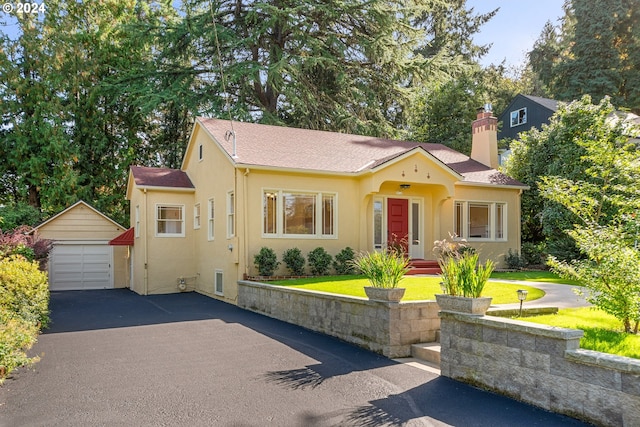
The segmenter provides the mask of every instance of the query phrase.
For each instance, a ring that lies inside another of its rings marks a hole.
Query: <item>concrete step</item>
[[[439,342],[431,342],[429,343],[420,343],[411,345],[411,354],[414,358],[426,361],[439,366],[440,362],[440,356],[441,346]]]

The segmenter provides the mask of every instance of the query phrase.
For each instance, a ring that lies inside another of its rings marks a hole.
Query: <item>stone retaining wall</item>
[[[584,331],[560,328],[489,316],[475,316],[451,312],[441,312],[441,375],[473,384],[555,412],[586,420],[593,423],[609,426],[640,426],[640,360],[580,349],[579,343]]]
[[[395,303],[372,301],[365,298],[351,297],[304,290],[249,281],[239,281],[237,303],[239,307],[263,314],[344,340],[391,358],[411,356],[410,344],[436,341],[436,332],[440,329],[439,309],[436,301],[420,301]]]

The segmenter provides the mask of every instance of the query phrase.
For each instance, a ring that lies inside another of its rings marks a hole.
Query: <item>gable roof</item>
[[[355,174],[373,170],[413,150],[420,151],[462,177],[462,181],[484,184],[496,184],[526,187],[523,184],[460,153],[441,144],[411,142],[342,133],[301,129],[296,128],[238,122],[209,118],[198,117],[196,121],[206,130],[234,164],[245,166],[257,166],[281,169],[305,170],[330,173]],[[227,136],[232,127],[235,133],[235,158],[232,136]]]
[[[47,224],[53,221],[66,213],[81,205],[86,207],[101,217],[105,219],[114,225],[120,228],[124,229],[124,227],[102,213],[87,203],[80,199],[79,201],[58,213],[54,215],[35,227],[34,226],[33,232],[41,228]]]
[[[558,101],[552,99],[534,96],[528,95],[520,95],[544,107],[553,112],[556,112],[558,109]]]
[[[193,189],[195,188],[185,171],[175,169],[137,166],[131,166],[131,171],[135,184],[139,187],[155,187],[183,189]]]

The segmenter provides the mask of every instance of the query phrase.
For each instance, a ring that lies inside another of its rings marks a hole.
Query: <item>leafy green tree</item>
[[[477,117],[477,109],[488,103],[492,104],[493,111],[502,111],[516,94],[528,92],[528,81],[526,77],[508,77],[510,71],[502,64],[488,67],[484,69],[477,67],[461,74],[454,79],[425,85],[423,90],[414,102],[412,110],[408,117],[408,124],[411,140],[426,142],[441,143],[468,155],[471,151],[471,135],[470,131],[472,123]]]
[[[550,175],[543,177],[540,189],[544,197],[562,206],[572,213],[575,223],[567,231],[586,258],[569,262],[552,258],[550,264],[559,274],[577,279],[589,289],[587,299],[598,307],[622,321],[626,332],[637,333],[640,320],[640,252],[638,248],[638,233],[640,222],[636,215],[640,205],[640,151],[630,135],[640,136],[638,129],[630,129],[624,121],[611,116],[613,109],[606,99],[597,106],[601,113],[598,120],[588,133],[578,134],[574,141],[577,147],[581,147],[584,169],[582,175],[571,178],[558,175]]]
[[[13,230],[23,225],[30,226],[32,227],[38,225],[43,219],[42,213],[37,209],[30,205],[24,202],[18,202],[0,206],[0,231],[6,231]]]
[[[580,257],[580,253],[576,247],[572,237],[563,233],[578,221],[574,212],[554,199],[542,197],[540,185],[542,177],[555,176],[574,181],[581,180],[598,184],[596,179],[587,174],[594,167],[593,158],[587,156],[586,141],[614,141],[625,136],[626,129],[621,124],[614,126],[607,124],[613,119],[615,109],[606,97],[597,105],[591,104],[591,97],[585,96],[581,100],[568,104],[560,104],[558,110],[548,125],[543,125],[542,130],[533,129],[521,135],[521,139],[511,143],[512,155],[507,159],[504,169],[507,174],[530,186],[530,190],[524,192],[522,198],[522,226],[523,240],[533,242],[546,241],[548,252],[564,260]],[[605,205],[603,215],[614,208]]]

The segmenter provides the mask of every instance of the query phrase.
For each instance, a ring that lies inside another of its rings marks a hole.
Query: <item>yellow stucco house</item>
[[[456,233],[477,248],[484,259],[491,258],[500,265],[509,249],[520,249],[520,196],[525,186],[497,171],[496,117],[482,111],[473,125],[473,146],[471,158],[442,145],[407,142],[347,134],[197,118],[180,169],[151,168],[135,166],[131,168],[127,191],[134,234],[132,250],[132,289],[141,294],[167,293],[192,290],[231,302],[236,300],[238,279],[258,274],[252,260],[263,245],[274,249],[280,259],[286,249],[297,247],[305,254],[320,245],[333,255],[348,246],[357,251],[381,250],[391,236],[406,237],[408,254],[415,259],[434,259],[432,252],[433,241]],[[281,264],[279,273],[286,274],[285,266]]]

